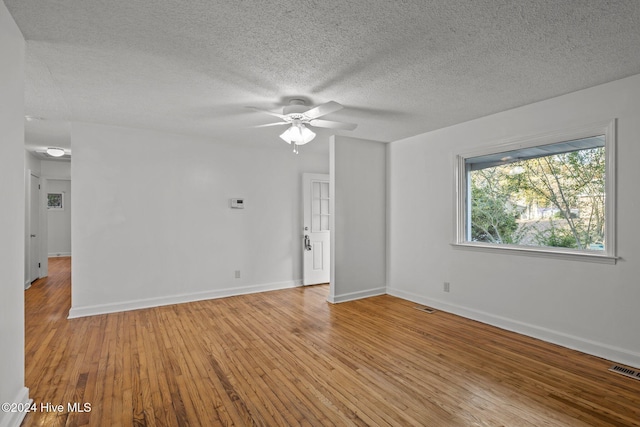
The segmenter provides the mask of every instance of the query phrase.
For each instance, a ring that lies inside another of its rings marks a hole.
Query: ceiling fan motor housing
[[[301,114],[309,110],[309,108],[304,100],[300,99],[290,99],[288,105],[283,108],[283,115],[294,114]]]

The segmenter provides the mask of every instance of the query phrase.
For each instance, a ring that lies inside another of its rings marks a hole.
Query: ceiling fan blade
[[[330,101],[326,103],[315,107],[303,113],[307,118],[311,120],[325,115],[339,110],[345,107],[334,101]]]
[[[272,112],[267,110],[264,110],[259,108],[248,106],[246,108],[252,109],[256,111],[261,112],[277,117],[281,119],[283,119],[287,116],[281,114]]]
[[[357,124],[339,122],[324,120],[320,120],[316,119],[310,121],[309,124],[316,127],[328,128],[332,129],[353,130],[357,128]]]
[[[290,123],[284,122],[275,122],[277,123],[272,123],[260,125],[252,126],[256,128],[275,126],[280,125],[290,125]]]

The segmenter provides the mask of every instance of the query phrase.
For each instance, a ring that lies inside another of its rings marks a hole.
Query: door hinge
[[[41,268],[41,263],[38,263],[38,268]]]
[[[38,189],[41,189],[40,183],[38,186]]]

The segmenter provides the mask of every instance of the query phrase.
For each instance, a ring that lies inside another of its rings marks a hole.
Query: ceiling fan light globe
[[[282,139],[289,144],[291,144],[293,140],[291,134],[291,127],[290,127],[281,134],[280,137]]]
[[[296,145],[303,145],[309,142],[315,138],[316,134],[302,124],[294,124],[279,136],[279,137],[289,144],[293,143]]]
[[[297,141],[297,145],[303,145],[311,141],[315,138],[316,134],[308,128],[303,125],[301,125],[300,135],[300,139]]]

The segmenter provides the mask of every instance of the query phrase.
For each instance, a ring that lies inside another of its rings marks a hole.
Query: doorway
[[[303,192],[303,286],[330,282],[330,197],[329,191],[330,187],[330,178],[328,174],[316,174],[304,173],[302,178]]]
[[[28,229],[26,242],[27,248],[26,252],[27,260],[25,271],[25,289],[30,287],[31,283],[41,277],[41,246],[40,223],[40,194],[41,190],[40,177],[29,171],[28,204],[27,213],[28,211]]]
[[[47,179],[47,257],[64,257],[71,256],[71,181],[67,179]]]

